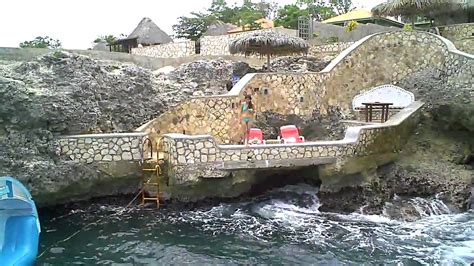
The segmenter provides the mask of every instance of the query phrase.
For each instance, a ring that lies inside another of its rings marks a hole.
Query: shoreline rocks
[[[414,93],[416,99],[424,102],[422,121],[415,132],[405,145],[397,161],[388,165],[380,167],[373,175],[374,183],[366,187],[349,188],[335,193],[320,193],[320,198],[323,205],[322,210],[341,212],[354,212],[362,209],[369,214],[381,214],[386,202],[391,201],[395,196],[420,197],[432,197],[436,195],[441,199],[451,205],[453,209],[465,210],[473,206],[474,188],[473,189],[474,177],[474,119],[473,87],[455,87],[447,85],[445,73],[429,69],[411,75],[395,84]]]
[[[138,187],[138,177],[129,171],[133,166],[121,166],[125,173],[111,172],[112,164],[94,165],[81,164],[59,156],[55,136],[94,133],[130,132],[164,112],[169,108],[189,98],[197,91],[206,95],[226,92],[225,83],[236,63],[229,60],[198,61],[182,65],[167,73],[154,73],[150,70],[133,65],[109,61],[98,61],[82,55],[61,51],[55,51],[27,62],[0,62],[0,175],[7,175],[16,177],[26,185],[37,200],[38,205],[59,203],[85,199],[92,197],[134,192]],[[98,189],[94,184],[102,184]],[[122,188],[118,184],[125,184]],[[106,182],[106,186],[100,182]]]
[[[233,72],[242,74],[249,70],[248,66],[224,60],[198,61],[183,65],[168,73],[156,73],[133,65],[98,61],[86,57],[64,52],[54,52],[29,62],[0,64],[0,174],[14,176],[26,183],[34,195],[43,195],[38,203],[50,204],[70,200],[82,200],[88,197],[131,193],[138,188],[137,176],[110,173],[107,166],[78,164],[59,157],[53,138],[57,135],[131,131],[175,105],[194,95],[209,95],[227,92],[225,85]],[[438,194],[460,209],[467,208],[472,180],[463,177],[472,174],[473,140],[472,104],[469,100],[472,89],[454,90],[446,85],[443,73],[426,71],[412,76],[400,82],[399,86],[414,92],[417,98],[427,102],[425,109],[425,125],[428,129],[411,138],[399,161],[381,168],[373,174],[377,182],[367,187],[345,189],[339,192],[319,195],[323,204],[322,210],[346,212],[356,211],[363,207],[366,213],[380,213],[385,203],[396,195],[407,196],[426,196]],[[257,122],[268,137],[276,137],[280,125],[292,122],[301,127],[302,133],[309,139],[320,139],[323,134],[332,138],[341,138],[345,132],[339,120],[347,118],[336,108],[326,118],[316,114],[310,117],[284,117],[267,111]],[[279,71],[316,71],[325,67],[324,63],[312,63],[306,58],[278,58],[271,64]],[[101,180],[106,183],[113,176],[123,178],[115,187],[91,188],[88,183]],[[453,130],[461,134],[440,137],[441,132]],[[76,184],[71,192],[66,189],[71,184]],[[126,184],[128,189],[123,189],[119,184]]]

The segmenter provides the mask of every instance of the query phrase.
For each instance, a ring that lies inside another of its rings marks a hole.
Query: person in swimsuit
[[[245,100],[241,107],[241,113],[242,121],[243,121],[245,125],[244,144],[246,145],[248,141],[248,134],[250,126],[251,123],[253,118],[254,112],[254,106],[252,102],[252,99],[250,95],[245,95]]]

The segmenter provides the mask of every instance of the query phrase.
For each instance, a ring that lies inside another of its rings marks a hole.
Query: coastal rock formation
[[[474,127],[474,105],[472,97],[472,87],[456,88],[446,84],[445,73],[432,70],[427,70],[412,75],[401,81],[397,85],[414,93],[416,99],[420,99],[425,102],[422,120],[415,133],[408,141],[398,160],[390,164],[377,169],[373,169],[364,175],[370,175],[373,183],[367,187],[348,188],[332,193],[319,193],[323,211],[348,212],[362,211],[369,214],[379,214],[383,212],[387,203],[393,200],[396,195],[410,197],[432,197],[436,196],[446,202],[455,210],[462,210],[472,206],[472,182],[474,182]],[[413,215],[407,214],[401,218],[411,220],[419,218],[416,211]]]
[[[330,62],[330,60],[322,60],[319,58],[311,56],[283,56],[272,60],[270,63],[272,73],[273,72],[318,72],[325,68]]]
[[[71,201],[84,198],[86,190],[87,197],[110,195],[122,192],[129,193],[136,190],[138,182],[134,169],[136,165],[121,164],[113,167],[99,164],[84,165],[59,156],[59,152],[54,138],[59,135],[111,132],[129,132],[194,94],[218,94],[225,91],[225,83],[230,76],[233,69],[233,62],[224,60],[202,61],[185,64],[166,74],[153,72],[135,65],[107,61],[98,61],[85,56],[60,51],[56,51],[28,62],[0,62],[0,175],[11,175],[26,183],[40,205]],[[113,172],[113,168],[123,170]],[[102,187],[97,184],[107,184]]]
[[[301,131],[300,134],[308,140],[334,140],[343,139],[344,137],[346,126],[340,121],[347,118],[337,107],[333,107],[328,110],[328,115],[322,115],[316,112],[309,116],[287,115],[282,115],[274,112],[268,111],[258,114],[255,123],[255,127],[262,129],[265,137],[269,139],[276,139],[279,135],[279,127],[286,125],[297,125]]]
[[[134,192],[138,187],[137,164],[82,164],[60,156],[54,138],[59,135],[131,131],[177,104],[193,96],[219,94],[227,91],[225,85],[233,72],[241,76],[252,70],[245,64],[222,60],[198,61],[183,65],[169,72],[157,73],[129,64],[96,61],[87,57],[63,52],[55,52],[31,61],[22,63],[0,63],[0,175],[14,175],[27,184],[40,204],[54,204],[92,197]],[[415,93],[416,97],[426,102],[424,115],[423,130],[409,140],[407,149],[401,154],[398,162],[379,169],[370,169],[364,174],[373,176],[374,183],[367,187],[347,189],[334,193],[321,194],[322,210],[350,212],[362,209],[368,213],[380,213],[384,207],[395,195],[408,196],[428,196],[437,194],[458,208],[466,208],[472,173],[472,116],[472,89],[447,86],[444,73],[428,71],[410,76],[396,84]],[[309,139],[341,139],[345,129],[339,120],[352,119],[336,108],[328,110],[328,117],[321,117],[318,113],[307,116],[284,116],[270,112],[260,113],[255,125],[262,128],[268,138],[275,138],[281,125],[292,123],[299,126],[302,134]],[[285,59],[274,60],[276,71],[296,71],[321,70],[325,64],[313,65],[305,58]],[[245,177],[234,177],[219,184],[237,194],[249,190],[249,186],[236,187],[239,182],[232,182]],[[196,191],[199,195],[205,198],[205,191]],[[441,132],[448,133],[441,138]],[[214,186],[205,189],[215,190]]]

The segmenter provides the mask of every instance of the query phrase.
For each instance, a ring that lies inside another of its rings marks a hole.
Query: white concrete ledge
[[[56,138],[61,139],[70,139],[89,138],[113,138],[132,137],[143,137],[148,135],[148,133],[141,132],[133,133],[135,132],[131,132],[129,133],[115,133],[95,134],[89,134],[69,135],[65,135],[59,136]]]

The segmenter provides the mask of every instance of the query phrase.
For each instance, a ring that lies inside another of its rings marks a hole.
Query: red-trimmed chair
[[[265,144],[265,140],[263,138],[263,133],[261,129],[255,128],[251,128],[249,129],[248,138],[248,142],[246,143],[253,144]]]
[[[297,127],[294,125],[286,125],[288,126],[284,126],[280,127],[280,136],[277,138],[280,140],[284,143],[301,143],[305,142],[305,141],[304,137],[299,135],[299,131]]]

